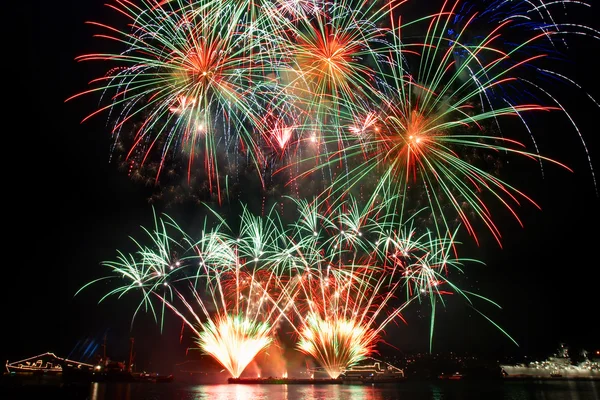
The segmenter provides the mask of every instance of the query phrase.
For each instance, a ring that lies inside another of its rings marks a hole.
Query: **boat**
[[[453,380],[461,380],[463,377],[463,375],[458,372],[456,372],[452,374],[447,374],[443,373],[438,376],[438,379]]]
[[[140,373],[136,373],[132,374],[135,381],[139,382],[162,383],[172,382],[174,380],[174,376],[171,374],[167,375],[163,375],[156,373],[149,373],[144,372]]]
[[[577,364],[573,363],[569,355],[569,349],[565,344],[561,344],[557,352],[552,356],[542,361],[534,361],[529,363],[513,364],[500,364],[504,378],[527,378],[550,379],[596,379],[600,380],[600,360],[589,360],[586,350],[582,352],[583,360]]]
[[[193,352],[189,352],[188,359],[178,364],[175,364],[173,371],[174,377],[178,382],[184,382],[190,384],[203,384],[226,383],[229,376],[228,372],[213,358],[210,356],[202,354],[190,354]]]
[[[58,375],[63,374],[67,369],[71,369],[92,372],[94,365],[59,357],[49,351],[32,357],[10,363],[7,361],[5,366],[8,373],[15,374],[35,374]]]
[[[3,377],[3,381],[14,385],[58,386],[66,384],[72,384],[89,383],[92,379],[94,365],[60,357],[51,352],[47,352],[21,360],[13,362],[6,361],[6,371]]]
[[[133,346],[134,344],[134,338],[130,338],[130,342],[129,357],[127,363],[111,359],[111,358],[107,356],[107,336],[105,333],[104,338],[104,342],[102,346],[103,352],[98,362],[94,367],[93,378],[91,379],[95,382],[134,382],[135,378],[133,374],[134,356]]]
[[[130,338],[131,344],[128,363],[111,360],[106,354],[106,335],[102,355],[95,364],[91,364],[60,357],[49,351],[36,356],[13,362],[6,361],[6,376],[13,382],[20,382],[24,384],[30,384],[43,385],[54,384],[58,385],[65,384],[97,382],[170,382],[174,379],[173,375],[164,375],[146,372],[138,373],[133,372],[134,358],[133,348],[134,338]]]
[[[370,357],[369,357],[358,364],[356,364],[346,369],[340,377],[345,384],[362,384],[385,383],[394,383],[403,381],[406,379],[403,370],[383,361]]]
[[[123,362],[114,361],[107,359],[101,363],[96,365],[92,377],[92,381],[97,382],[134,382],[136,380],[131,370],[127,368]]]
[[[116,362],[111,362],[106,365],[97,365],[92,377],[92,381],[97,382],[136,382],[159,383],[165,383],[172,382],[174,378],[173,374],[165,375],[154,372],[133,372],[125,367],[124,368],[124,363]]]
[[[129,358],[127,363],[113,360],[106,356],[106,338],[105,336],[104,353],[99,363],[94,366],[94,371],[92,377],[92,381],[97,382],[138,382],[161,383],[172,382],[174,378],[173,375],[162,375],[158,373],[142,371],[143,372],[133,372],[134,366],[135,354],[133,349],[134,343],[134,338],[130,338],[130,343]]]

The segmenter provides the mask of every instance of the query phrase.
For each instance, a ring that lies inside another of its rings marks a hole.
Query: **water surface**
[[[62,387],[57,386],[12,388],[0,392],[0,400],[45,399],[80,400],[317,400],[504,400],[600,400],[600,381],[442,381],[420,382],[409,381],[396,384],[359,385],[304,385],[300,384],[280,385],[271,384],[261,385],[222,384],[208,385],[194,385],[175,382],[169,383],[93,383],[88,386]]]
[[[393,400],[397,399],[406,400],[539,400],[599,400],[600,381],[532,381],[510,382],[405,382],[398,384],[360,385],[222,385],[188,385],[175,383],[157,384],[92,384],[86,400],[246,400]]]

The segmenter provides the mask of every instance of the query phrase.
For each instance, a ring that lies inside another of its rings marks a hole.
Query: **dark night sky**
[[[4,178],[6,254],[3,265],[3,337],[0,347],[0,358],[13,360],[51,350],[66,357],[80,340],[100,337],[108,329],[109,346],[117,357],[126,354],[133,303],[111,300],[96,306],[101,291],[92,290],[74,298],[77,288],[106,272],[98,263],[115,258],[115,250],[127,247],[129,235],[140,235],[139,226],[149,224],[153,212],[147,198],[150,190],[131,181],[108,160],[110,141],[101,120],[80,125],[80,120],[95,108],[93,98],[65,104],[64,99],[86,88],[86,83],[100,72],[73,61],[76,55],[94,51],[100,40],[91,38],[94,31],[84,24],[85,20],[110,21],[111,13],[98,1],[68,1],[23,5],[5,15],[14,21],[13,35],[4,38],[14,50],[5,52],[12,73],[6,76],[4,126]],[[516,160],[505,169],[506,179],[532,196],[542,207],[541,212],[525,204],[519,211],[525,226],[522,230],[513,219],[501,218],[499,224],[504,235],[503,249],[485,237],[479,248],[471,243],[464,246],[465,257],[481,258],[487,266],[467,265],[468,284],[503,306],[503,310],[484,309],[522,345],[518,348],[480,317],[474,315],[460,302],[451,303],[437,321],[436,349],[444,350],[547,355],[561,341],[591,349],[600,349],[600,332],[597,325],[600,272],[598,259],[600,202],[595,193],[584,150],[575,132],[559,119],[538,122],[542,153],[571,165],[574,174],[546,164],[544,180],[535,163]],[[186,347],[178,343],[180,324],[173,318],[162,336],[154,323],[143,317],[133,325],[136,347],[146,365],[157,366],[159,357],[166,365],[182,358]],[[600,145],[597,122],[600,111],[581,95],[566,102],[588,143],[595,168],[600,172]],[[589,41],[571,48],[578,52],[571,75],[600,98],[600,83],[596,58],[600,43]],[[392,330],[398,346],[408,350],[427,350],[427,322],[417,319]],[[196,217],[186,213],[187,221]]]

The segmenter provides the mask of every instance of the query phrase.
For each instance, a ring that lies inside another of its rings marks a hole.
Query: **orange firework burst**
[[[294,304],[295,314],[299,319],[297,331],[298,337],[297,349],[315,358],[331,378],[335,379],[349,367],[362,360],[374,352],[376,344],[380,341],[382,332],[386,325],[393,321],[410,302],[410,300],[396,307],[389,307],[389,303],[402,286],[401,279],[387,281],[385,277],[393,277],[398,271],[391,269],[383,269],[366,265],[340,265],[336,267],[329,265],[324,269],[312,269],[299,279],[297,292]],[[381,314],[385,308],[388,313]]]

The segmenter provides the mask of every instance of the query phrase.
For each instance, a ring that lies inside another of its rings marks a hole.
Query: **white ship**
[[[344,383],[393,383],[403,381],[405,380],[404,372],[403,370],[383,361],[369,357],[358,364],[348,368],[344,372],[340,377]]]
[[[22,360],[10,363],[7,360],[5,365],[7,373],[26,373],[30,374],[34,373],[53,374],[61,374],[69,369],[74,370],[92,371],[94,367],[93,365],[64,358],[58,357],[53,353],[47,352],[42,354]]]
[[[587,356],[587,352],[581,352],[585,360],[575,365],[571,359],[566,345],[561,344],[558,353],[551,357],[543,361],[535,361],[528,364],[500,365],[503,371],[504,376],[508,378],[554,378],[577,379],[600,379],[600,362],[597,360],[590,360]]]

